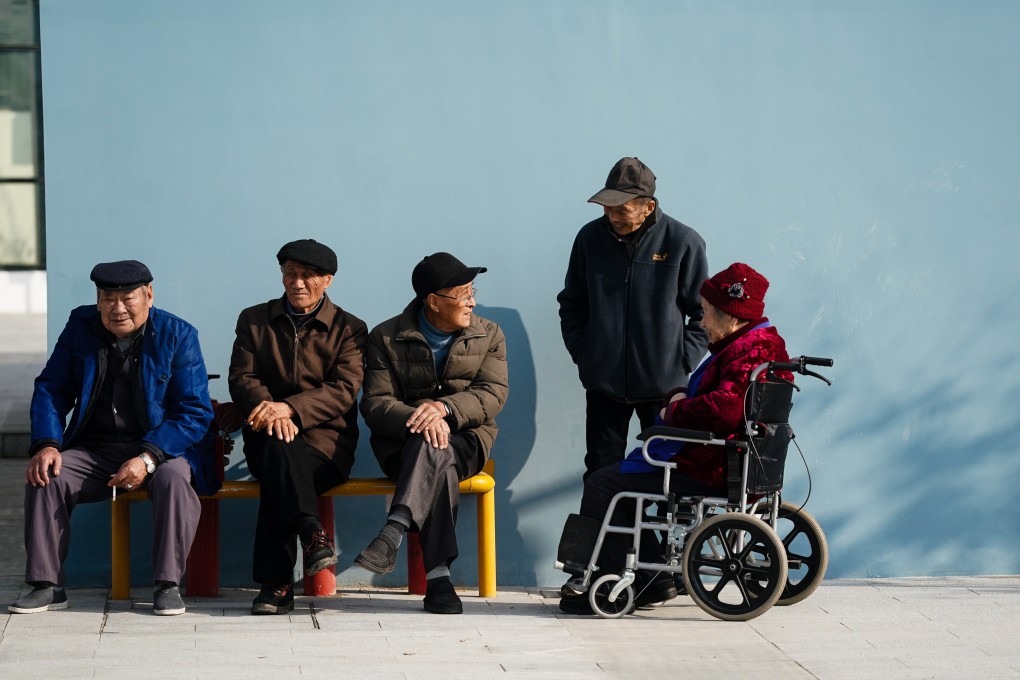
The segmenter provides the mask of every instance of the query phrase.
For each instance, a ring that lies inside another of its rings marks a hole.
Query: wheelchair
[[[744,621],[757,617],[775,605],[791,605],[808,597],[821,583],[828,564],[828,546],[820,525],[804,508],[783,500],[781,492],[787,449],[795,435],[788,422],[794,391],[801,388],[775,374],[787,371],[817,378],[831,386],[831,381],[806,367],[834,365],[831,359],[804,356],[785,362],[766,362],[755,368],[744,401],[744,431],[739,438],[721,439],[708,432],[661,426],[650,427],[639,434],[644,460],[663,471],[663,493],[620,492],[613,498],[603,521],[573,514],[568,517],[558,548],[555,567],[579,578],[578,590],[586,592],[593,611],[602,618],[619,618],[634,610],[636,572],[662,572],[671,579],[679,574],[686,592],[701,609],[721,620]],[[726,447],[727,456],[727,497],[679,496],[670,491],[670,476],[677,463],[654,459],[649,453],[650,443],[660,440]],[[622,572],[600,574],[597,562],[607,534],[628,534],[634,539]],[[662,547],[662,562],[639,561],[641,541],[657,537]],[[633,526],[612,525],[611,519],[618,502],[635,503]],[[654,505],[662,515],[648,514]]]

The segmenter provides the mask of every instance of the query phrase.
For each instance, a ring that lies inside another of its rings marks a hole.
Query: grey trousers
[[[64,565],[70,542],[70,516],[77,504],[110,500],[113,490],[106,484],[119,467],[139,451],[135,445],[126,450],[114,447],[100,451],[75,448],[62,451],[62,468],[59,476],[50,475],[50,482],[44,488],[25,484],[25,543],[27,556],[26,579],[28,583],[46,582],[63,585],[65,580]],[[191,485],[191,470],[188,461],[182,458],[170,458],[157,467],[154,474],[149,476],[145,485],[153,504],[153,581],[171,581],[179,584],[183,577],[189,552],[196,533],[201,511],[200,501]]]
[[[426,572],[443,565],[449,566],[459,554],[455,530],[459,500],[459,482],[477,473],[484,465],[485,461],[476,436],[471,433],[453,432],[450,436],[450,444],[444,449],[433,448],[420,434],[412,436],[406,443],[398,459],[389,459],[384,473],[396,480],[396,487],[391,507],[404,506],[410,511],[414,524],[419,528],[424,566]]]

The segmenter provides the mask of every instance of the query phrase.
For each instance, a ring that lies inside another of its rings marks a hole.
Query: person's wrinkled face
[[[639,197],[631,200],[619,206],[604,206],[604,213],[611,223],[615,232],[619,235],[623,236],[637,230],[654,210],[655,204],[653,199]]]
[[[300,313],[310,312],[317,305],[332,282],[333,276],[288,259],[281,267],[283,283],[287,299],[294,311]]]
[[[476,304],[475,298],[476,292],[471,282],[464,285],[440,290],[430,295],[435,299],[430,301],[436,318],[433,324],[438,330],[449,333],[466,328],[471,324],[472,311]]]
[[[703,298],[701,298],[701,304],[703,311],[703,316],[700,323],[707,335],[710,342],[716,342],[724,338],[732,332],[734,319]]]
[[[151,283],[131,290],[113,291],[99,290],[97,297],[97,306],[104,327],[119,339],[130,337],[140,330],[147,320],[153,303],[153,292]]]

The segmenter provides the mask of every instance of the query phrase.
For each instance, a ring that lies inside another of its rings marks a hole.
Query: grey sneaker
[[[64,588],[59,586],[34,586],[33,590],[19,598],[16,602],[8,607],[9,613],[24,614],[36,613],[46,611],[67,609],[69,605]]]
[[[154,590],[153,599],[153,611],[155,615],[162,616],[170,616],[184,614],[186,610],[185,605],[180,594],[180,590],[178,585],[170,582],[158,582]]]

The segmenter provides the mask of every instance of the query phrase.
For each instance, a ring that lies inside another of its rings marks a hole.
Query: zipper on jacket
[[[297,327],[293,320],[288,314],[286,317],[291,324],[294,331],[294,339],[292,345],[293,350],[292,357],[292,365],[291,369],[292,381],[292,391],[296,393],[298,389],[299,381],[297,373],[300,340]]]

